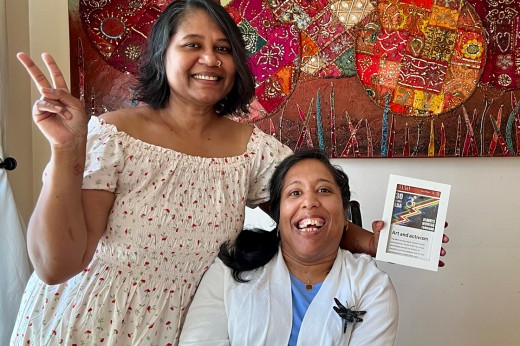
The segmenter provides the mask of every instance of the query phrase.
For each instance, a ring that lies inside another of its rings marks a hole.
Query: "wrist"
[[[85,165],[86,155],[86,150],[85,145],[80,145],[75,148],[51,148],[51,157],[48,165],[46,169],[46,173],[54,172],[53,174],[66,172],[73,175],[73,176],[78,175],[82,176]]]
[[[373,257],[375,257],[377,252],[377,248],[375,244],[375,235],[372,234],[369,239],[368,244],[368,251],[367,253]]]

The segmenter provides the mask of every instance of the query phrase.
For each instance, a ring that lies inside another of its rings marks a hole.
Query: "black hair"
[[[167,80],[165,66],[165,53],[169,45],[172,36],[176,34],[180,25],[187,14],[197,9],[205,10],[208,14],[219,26],[229,40],[231,47],[231,51],[236,71],[235,81],[231,90],[225,98],[217,103],[216,108],[218,114],[222,116],[226,115],[245,116],[248,112],[255,90],[255,81],[252,73],[248,65],[244,41],[237,26],[227,11],[219,4],[213,0],[175,0],[168,5],[156,21],[149,36],[147,56],[140,68],[135,89],[136,99],[143,102],[156,109],[164,108],[169,99],[170,89]]]
[[[268,263],[273,257],[277,253],[280,241],[277,228],[269,232],[269,231],[258,229],[250,230],[246,229],[239,233],[238,237],[232,245],[228,242],[221,245],[218,256],[223,262],[227,266],[232,269],[233,278],[238,282],[247,282],[241,276],[242,272],[256,269]],[[326,166],[333,176],[336,183],[340,189],[343,206],[345,213],[348,209],[350,198],[350,190],[348,177],[341,168],[333,165],[322,150],[316,149],[305,149],[285,158],[276,168],[271,178],[269,186],[270,197],[269,202],[269,215],[276,223],[278,228],[280,216],[280,210],[281,198],[285,177],[290,168],[303,160],[310,159],[318,160]]]
[[[280,216],[280,208],[281,196],[285,177],[289,169],[297,163],[306,159],[312,159],[317,160],[324,164],[333,176],[337,185],[340,189],[344,210],[347,210],[350,199],[350,192],[348,176],[343,172],[341,168],[333,165],[327,157],[324,152],[318,149],[306,149],[285,158],[278,166],[271,177],[269,191],[270,191],[269,210],[269,215],[278,225]]]

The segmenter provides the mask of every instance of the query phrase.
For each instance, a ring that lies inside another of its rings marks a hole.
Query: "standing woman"
[[[235,236],[242,229],[246,204],[254,206],[268,199],[267,184],[274,166],[291,151],[274,139],[249,125],[230,120],[224,115],[245,113],[254,93],[254,79],[246,64],[246,56],[239,31],[225,10],[213,1],[192,0],[173,2],[161,15],[151,33],[148,61],[142,68],[137,89],[139,98],[146,106],[120,110],[88,119],[80,101],[71,96],[59,69],[50,55],[42,55],[52,77],[52,86],[26,54],[19,55],[43,96],[34,106],[33,115],[37,125],[50,142],[52,154],[43,178],[43,188],[29,225],[28,242],[31,259],[36,271],[27,286],[12,337],[12,344],[85,344],[160,345],[176,342],[185,311],[203,273],[216,256],[220,243]]]
[[[138,79],[137,96],[146,106],[120,110],[89,119],[81,102],[70,94],[62,73],[49,54],[42,55],[52,79],[52,85],[30,58],[21,52],[18,56],[43,96],[33,106],[33,120],[51,144],[51,157],[43,177],[43,187],[28,227],[28,249],[35,269],[24,294],[11,341],[13,345],[85,344],[160,345],[177,343],[185,312],[202,275],[215,258],[221,243],[228,239],[234,239],[243,226],[246,205],[253,207],[268,201],[267,185],[274,168],[291,151],[274,138],[249,125],[232,121],[225,115],[242,115],[254,96],[254,79],[248,67],[244,45],[237,27],[223,7],[211,0],[179,0],[171,3],[158,19],[150,35],[148,58]],[[358,228],[357,244],[367,244],[364,251],[368,251],[370,233]]]

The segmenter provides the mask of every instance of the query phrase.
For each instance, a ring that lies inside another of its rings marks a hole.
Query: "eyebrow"
[[[204,37],[203,35],[197,34],[187,34],[181,38],[182,40],[198,38],[196,39],[203,39]],[[228,38],[224,37],[222,38],[217,39],[218,42],[224,42],[229,43],[230,41]]]
[[[317,181],[318,183],[323,182],[329,183],[334,185],[338,185],[335,182],[325,178],[319,178]],[[284,189],[293,185],[297,184],[302,183],[301,180],[296,180],[291,182],[286,185],[285,185]]]

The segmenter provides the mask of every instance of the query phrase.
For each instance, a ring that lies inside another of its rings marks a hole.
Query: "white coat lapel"
[[[267,266],[267,270],[265,274],[270,278],[269,283],[270,296],[269,303],[270,310],[268,323],[269,327],[266,341],[266,345],[287,345],[289,340],[292,322],[292,312],[291,283],[289,273],[282,256],[280,248],[275,259],[270,262]]]
[[[347,300],[350,305],[354,303],[352,296],[350,279],[346,274],[341,281],[342,273],[345,271],[342,251],[338,251],[337,257],[331,270],[322,285],[319,291],[310,305],[303,320],[299,334],[298,341],[298,346],[317,345],[347,345],[352,332],[353,324],[349,323],[346,332],[343,334],[343,321],[333,309],[335,305],[334,298],[338,298],[344,305]]]

